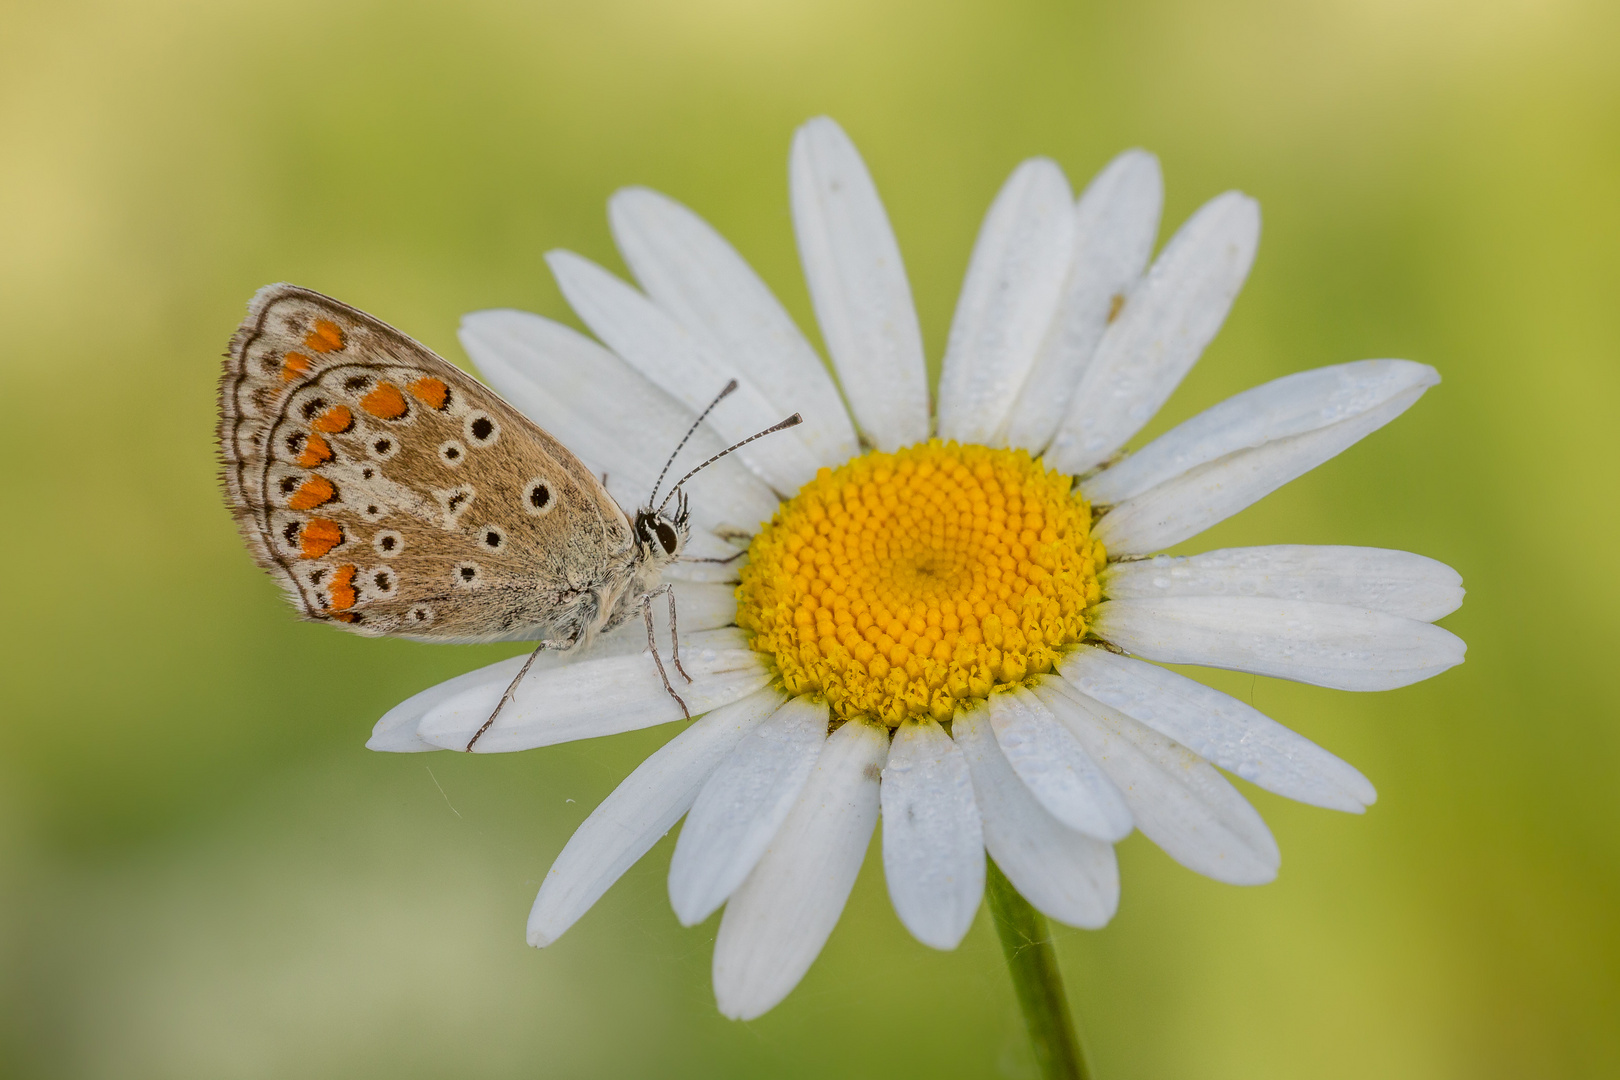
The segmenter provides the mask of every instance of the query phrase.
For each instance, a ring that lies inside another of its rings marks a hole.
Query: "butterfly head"
[[[774,425],[729,446],[700,463],[677,481],[661,502],[654,502],[671,465],[687,442],[716,406],[739,386],[733,378],[694,421],[658,475],[647,505],[638,511],[634,525],[639,558],[658,566],[676,560],[685,546],[690,534],[687,496],[684,489],[685,483],[711,464],[759,438],[800,424],[803,418],[797,413]],[[673,515],[666,513],[672,501],[675,505]]]
[[[643,561],[658,565],[674,561],[680,555],[690,536],[688,502],[684,491],[676,490],[672,515],[667,512],[668,499],[664,506],[656,509],[650,505],[639,510],[636,515],[634,529],[638,553]]]

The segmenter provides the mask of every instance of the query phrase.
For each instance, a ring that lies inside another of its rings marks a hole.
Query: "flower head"
[[[668,881],[676,916],[690,926],[725,905],[713,961],[720,1010],[746,1019],[774,1007],[804,975],[839,917],[881,812],[885,875],[900,920],[926,945],[952,949],[969,929],[984,888],[986,851],[1037,909],[1072,926],[1103,926],[1119,902],[1113,843],[1138,828],[1189,869],[1238,885],[1272,880],[1280,855],[1263,821],[1219,770],[1302,802],[1359,813],[1376,795],[1358,771],[1245,704],[1152,662],[1231,668],[1349,690],[1391,689],[1429,677],[1463,660],[1463,642],[1431,623],[1461,604],[1461,582],[1450,568],[1411,553],[1364,548],[1280,546],[1155,556],[1233,514],[1386,424],[1439,380],[1432,368],[1400,360],[1369,360],[1288,375],[1218,404],[1126,456],[1121,450],[1164,403],[1219,328],[1253,261],[1260,223],[1255,202],[1235,192],[1212,199],[1178,230],[1149,267],[1162,199],[1157,161],[1140,150],[1120,155],[1075,200],[1058,166],[1038,158],[1015,169],[983,224],[950,334],[932,416],[919,329],[897,244],[864,163],[834,122],[818,118],[798,131],[791,158],[792,214],[808,284],[838,384],[768,289],[719,234],[682,206],[643,188],[620,191],[609,204],[614,236],[641,289],[566,251],[548,257],[566,298],[607,348],[538,316],[499,310],[466,317],[461,340],[490,383],[601,473],[624,506],[646,491],[666,451],[727,379],[740,383],[694,436],[691,452],[705,456],[795,410],[805,424],[745,447],[691,480],[692,561],[673,566],[692,722],[632,773],[571,838],[544,881],[528,921],[530,943],[549,945],[684,815]],[[680,720],[634,626],[607,635],[583,655],[543,655],[475,751],[525,749]],[[519,656],[425,690],[385,715],[368,745],[393,752],[465,747],[522,663]]]
[[[1019,684],[1029,675],[1051,672],[1064,651],[1086,637],[1086,611],[1099,600],[1098,573],[1106,561],[1103,549],[1090,537],[1090,512],[1084,499],[1071,493],[1072,480],[1017,451],[930,441],[890,454],[876,451],[821,473],[767,523],[750,545],[751,562],[739,572],[737,624],[770,659],[788,693],[824,695],[837,721],[869,716],[892,728],[911,717],[950,721],[958,705]]]

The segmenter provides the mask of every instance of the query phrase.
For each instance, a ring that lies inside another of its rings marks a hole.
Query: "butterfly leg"
[[[672,638],[672,657],[675,668],[688,683],[694,682],[692,678],[684,669],[679,658],[679,644],[676,611],[676,599],[672,585],[665,584],[662,589],[667,593],[669,610],[669,622]]]
[[[725,557],[682,557],[678,562],[695,563],[728,564],[748,553],[746,548],[738,551],[731,556]]]
[[[672,588],[666,584],[660,589],[644,594],[640,597],[649,648],[656,664],[665,689],[680,707],[685,717],[690,720],[691,715],[686,704],[670,683],[656,643],[651,603],[653,597],[662,591],[670,595],[672,632],[674,600]],[[691,683],[691,679],[679,665],[678,652],[678,638],[671,634],[675,652],[674,661],[680,674]]]
[[[509,684],[493,711],[467,743],[465,750],[470,752],[481,737],[492,725],[505,705],[514,697],[516,689],[526,676],[541,652],[548,650],[564,650],[572,646],[572,641],[542,640],[528,657],[516,676]]]

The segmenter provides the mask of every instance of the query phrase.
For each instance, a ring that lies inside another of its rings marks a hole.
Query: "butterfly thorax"
[[[690,534],[685,501],[681,496],[675,515],[668,515],[651,507],[643,507],[636,513],[628,573],[623,588],[616,597],[614,605],[600,629],[609,630],[638,611],[641,597],[658,589],[662,582],[662,570],[680,558]]]

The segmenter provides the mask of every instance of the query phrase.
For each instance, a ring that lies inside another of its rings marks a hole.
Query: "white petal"
[[[719,1011],[734,1019],[753,1019],[776,1005],[796,986],[822,948],[842,912],[865,855],[879,812],[878,780],[888,749],[889,737],[884,729],[860,720],[846,723],[829,737],[811,779],[763,858],[726,905],[713,952],[713,980]]]
[[[1117,909],[1120,886],[1113,845],[1070,831],[1044,810],[1011,768],[996,743],[987,708],[981,704],[958,712],[953,723],[953,737],[969,763],[987,851],[1010,881],[1031,904],[1051,918],[1076,927],[1099,928],[1107,924]]]
[[[1140,829],[1176,861],[1194,871],[1229,884],[1252,885],[1273,881],[1280,863],[1280,851],[1262,818],[1217,770],[1187,748],[1112,709],[1081,694],[1060,679],[1045,676],[1037,685],[1037,692],[1075,732],[1123,791]]]
[[[1003,187],[985,218],[968,268],[950,332],[939,385],[938,437],[965,443],[989,443],[1001,429],[1054,316],[1072,252],[1074,221],[1071,192],[1061,169],[1050,160],[1037,158],[1021,163]]]
[[[737,606],[734,586],[722,583],[701,583],[675,580],[671,582],[676,599],[678,624],[683,644],[688,634],[734,625]],[[667,602],[654,601],[655,625],[661,626],[667,618]],[[644,641],[644,623],[634,619],[627,621],[641,625]]]
[[[439,750],[444,748],[425,741],[416,732],[422,717],[441,702],[451,699],[465,690],[504,680],[503,686],[515,676],[526,657],[521,655],[449,679],[417,693],[389,710],[376,724],[366,747],[375,751],[408,753]]]
[[[705,920],[732,894],[755,866],[803,790],[827,737],[828,709],[826,702],[804,698],[792,699],[739,743],[705,783],[682,829],[670,867],[668,887],[672,906],[681,924],[690,926]]]
[[[1389,690],[1427,679],[1463,661],[1466,647],[1463,641],[1439,626],[1373,611],[1332,604],[1244,597],[1174,597],[1157,600],[1117,600],[1099,604],[1093,626],[1096,635],[1138,656],[1165,663],[1184,663],[1244,671],[1346,690]]]
[[[645,379],[619,357],[575,331],[538,315],[509,310],[490,310],[464,316],[460,332],[461,343],[489,383],[510,402],[581,458],[589,470],[607,474],[606,486],[623,507],[645,505],[658,473],[697,415]],[[779,501],[768,486],[730,456],[713,464],[688,483],[693,519],[703,530],[749,536],[776,511]],[[726,443],[706,425],[693,434],[686,455],[698,462],[723,449]]]
[[[1158,230],[1163,200],[1163,185],[1157,158],[1142,150],[1130,150],[1116,157],[1088,186],[1076,204],[1073,254],[1058,311],[1007,421],[1003,443],[1038,454],[1049,444],[1070,404],[1071,396],[1106,329],[1122,310],[1148,262]]]
[[[1117,504],[1203,464],[1264,443],[1317,430],[1368,412],[1406,391],[1438,384],[1440,375],[1431,367],[1404,360],[1366,360],[1291,374],[1242,392],[1178,425],[1124,460],[1081,483],[1086,497],[1095,504]]]
[[[418,724],[429,711],[467,691],[497,689],[497,698],[524,663],[527,654],[522,654],[453,678],[420,692],[393,708],[379,720],[366,747],[378,751],[411,752],[443,749],[447,747],[425,741],[417,733]],[[702,633],[732,626],[737,611],[733,586],[677,581],[673,584],[681,641],[694,649],[741,642]],[[530,668],[530,677],[556,668],[607,658],[646,654],[645,622],[632,618],[596,638],[590,645],[570,652],[545,652],[536,658]],[[668,649],[667,608],[661,603],[656,612],[661,649]]]
[[[691,332],[703,338],[723,373],[754,384],[782,416],[799,411],[805,421],[796,431],[823,465],[836,466],[859,452],[853,428],[829,372],[768,287],[727,241],[704,220],[677,201],[645,188],[627,188],[615,193],[609,204],[613,233],[624,259],[647,295]]]
[[[1019,688],[993,695],[989,700],[992,727],[998,744],[1010,765],[1042,806],[1065,826],[1100,840],[1118,841],[1131,833],[1131,816],[1117,789],[1069,731],[1038,698],[1025,689]]]
[[[889,893],[899,919],[919,941],[936,949],[955,949],[970,928],[984,891],[985,867],[983,835],[966,757],[935,720],[926,717],[922,722],[907,721],[896,731],[880,786],[883,829],[882,852]]]
[[[719,560],[700,559],[686,556],[665,567],[662,574],[664,579],[676,582],[684,581],[710,583],[735,583],[740,581],[740,571],[749,561],[746,552]]]
[[[418,722],[435,706],[471,689],[498,685],[503,691],[522,665],[528,654],[521,655],[459,675],[413,695],[387,712],[375,725],[373,735],[366,745],[369,749],[391,752],[417,752],[446,748],[423,740],[417,733]],[[541,653],[532,666],[530,673],[606,657],[631,655],[645,650],[645,633],[643,623],[626,623],[597,638],[589,647],[567,653],[557,652]],[[688,601],[693,617],[680,616],[684,642],[685,634],[730,624],[735,617],[735,601],[722,621],[717,621],[715,595],[706,588],[700,593],[694,593],[691,586],[677,586],[677,594]]]
[[[1049,465],[1069,474],[1081,474],[1104,462],[1155,415],[1219,329],[1248,274],[1258,243],[1260,223],[1258,203],[1238,192],[1228,192],[1208,202],[1175,234],[1101,340],[1074,393],[1071,406],[1045,456]]]
[[[629,867],[642,857],[689,808],[709,774],[738,741],[781,704],[783,693],[769,686],[748,697],[711,712],[697,720],[644,761],[592,813],[568,841],[542,883],[528,920],[527,941],[536,948],[549,945],[580,918]]]
[[[1237,699],[1168,670],[1099,648],[1083,647],[1072,650],[1057,666],[1062,676],[1072,687],[1165,735],[1217,765],[1265,789],[1308,804],[1357,813],[1377,799],[1373,786],[1352,766]]]
[[[1196,595],[1252,596],[1341,604],[1424,621],[1433,621],[1457,609],[1465,596],[1459,573],[1442,563],[1413,553],[1387,549],[1341,546],[1281,545],[1217,550],[1186,557],[1156,556],[1152,559],[1110,564],[1101,577],[1103,595],[1111,600]]]
[[[705,410],[732,376],[729,365],[713,354],[706,344],[638,291],[598,265],[571,252],[556,249],[545,256],[562,293],[576,313],[604,343],[650,381],[693,410]],[[820,463],[793,428],[759,440],[734,452],[747,466],[783,496],[790,496],[815,475]],[[785,418],[750,379],[739,379],[739,388],[709,412],[708,423],[727,443],[739,442]],[[685,468],[703,459],[689,456]]]
[[[473,749],[482,753],[510,752],[639,729],[684,718],[679,705],[667,694],[651,655],[642,653],[579,662],[547,670],[533,670]],[[662,657],[672,682],[693,717],[751,694],[769,682],[770,675],[758,653],[747,647],[740,631],[725,629],[683,637],[682,664],[695,681],[688,683],[674,670],[669,654]],[[417,730],[423,739],[449,749],[462,749],[493,712],[507,683],[499,678],[463,691],[428,710]],[[515,675],[520,663],[505,670],[507,681]]]
[[[1151,553],[1188,539],[1236,513],[1295,478],[1325,462],[1404,412],[1425,392],[1421,386],[1403,392],[1371,410],[1316,431],[1277,440],[1223,457],[1178,476],[1114,507],[1098,521],[1097,533],[1111,556]]]
[[[926,439],[929,432],[928,391],[920,330],[898,245],[872,179],[853,144],[834,121],[822,116],[806,123],[796,132],[790,158],[790,180],[792,211],[801,259],[822,334],[859,428],[876,448],[889,451]]]

